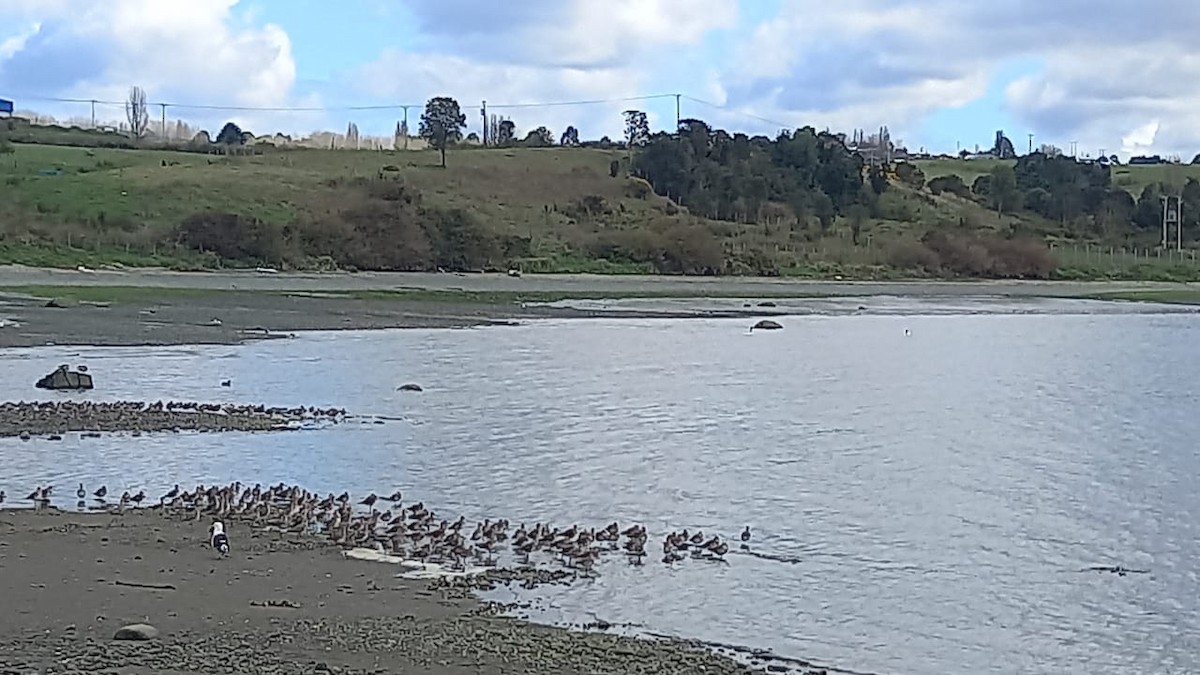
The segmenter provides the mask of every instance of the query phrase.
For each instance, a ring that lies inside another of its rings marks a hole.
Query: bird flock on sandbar
[[[648,556],[649,533],[644,525],[630,524],[624,527],[615,521],[599,527],[586,527],[578,524],[562,527],[543,522],[512,525],[508,519],[486,519],[469,525],[463,515],[455,519],[442,518],[422,502],[404,504],[400,490],[384,496],[373,493],[355,502],[347,492],[323,495],[282,483],[267,487],[236,482],[221,486],[198,485],[187,491],[177,484],[150,505],[170,517],[196,520],[209,519],[295,534],[322,536],[343,549],[366,548],[410,560],[447,564],[456,569],[466,569],[467,565],[496,566],[500,556],[506,554],[519,565],[535,565],[535,557],[588,573],[605,553],[622,554],[630,564],[641,565]],[[670,565],[689,558],[723,563],[731,547],[722,537],[688,529],[666,533],[661,543],[661,562]],[[90,493],[101,509],[118,512],[143,506],[148,497],[144,490],[126,491],[111,501],[106,485]],[[51,506],[55,487],[47,486],[34,489],[26,498],[38,510]],[[83,504],[88,494],[81,482],[76,490],[77,506]],[[739,534],[744,549],[752,536],[748,526]],[[0,504],[6,494],[0,490]]]

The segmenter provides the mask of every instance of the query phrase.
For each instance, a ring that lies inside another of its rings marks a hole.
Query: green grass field
[[[181,221],[201,211],[231,211],[281,225],[326,215],[339,205],[329,199],[335,184],[383,175],[405,181],[430,205],[461,208],[475,214],[493,233],[530,238],[533,257],[520,261],[527,272],[647,273],[648,266],[591,259],[580,254],[578,243],[601,231],[640,230],[671,219],[680,210],[638,179],[609,176],[610,162],[625,160],[624,151],[562,148],[464,149],[449,152],[447,168],[440,168],[437,152],[425,151],[268,150],[260,155],[230,156],[148,149],[138,150],[15,143],[11,153],[0,154],[0,262],[55,267],[121,265],[202,268],[221,263],[213,257],[172,244]],[[881,196],[877,215],[861,223],[855,244],[850,221],[841,217],[828,232],[800,231],[782,223],[709,222],[729,254],[766,254],[779,261],[778,272],[797,277],[884,279],[921,276],[911,269],[896,269],[890,262],[896,242],[910,242],[930,228],[947,227],[969,232],[1012,233],[1054,241],[1062,235],[1059,225],[1028,214],[1000,216],[977,203],[948,194],[936,195],[894,184]],[[1189,279],[1200,274],[1196,259],[1153,259],[1121,252],[1103,256],[1064,254],[1061,267],[1066,278],[1144,278]],[[1151,181],[1200,176],[1200,166],[1140,166],[1116,168],[1113,176],[1134,193]],[[955,173],[968,183],[991,170],[997,160],[933,160],[917,162],[928,178]],[[580,217],[577,207],[583,200],[598,200],[605,206],[604,216]]]

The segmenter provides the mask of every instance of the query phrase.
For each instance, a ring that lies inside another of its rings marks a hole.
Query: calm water
[[[397,421],[282,434],[178,435],[0,443],[9,495],[49,481],[68,489],[78,481],[157,493],[177,481],[295,481],[317,490],[390,491],[396,487],[446,513],[569,522],[643,521],[658,540],[670,528],[687,527],[734,536],[747,523],[756,529],[756,550],[798,560],[796,565],[732,554],[729,566],[603,563],[595,583],[540,591],[555,613],[590,610],[610,621],[643,624],[647,629],[757,647],[855,670],[885,673],[1179,673],[1200,671],[1200,492],[1195,490],[1199,364],[1189,349],[1200,341],[1200,324],[1195,314],[1087,313],[1089,305],[1031,303],[1020,313],[960,314],[920,303],[928,312],[790,317],[783,332],[746,334],[747,320],[539,322],[516,328],[323,334],[235,347],[116,349],[51,348],[0,352],[0,399],[42,399],[31,382],[59,363],[88,363],[100,387],[87,398],[188,399],[340,406]],[[1151,570],[1123,577],[1078,570],[1104,564]],[[401,394],[394,387],[411,380],[428,387],[423,394]]]

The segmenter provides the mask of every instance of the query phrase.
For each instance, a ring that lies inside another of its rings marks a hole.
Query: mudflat
[[[155,508],[112,513],[0,510],[0,673],[318,673],[541,674],[692,673],[727,674],[761,672],[690,642],[640,639],[535,625],[500,615],[496,607],[478,602],[468,587],[397,578],[394,565],[345,558],[341,550],[324,539],[231,525],[232,555],[223,559],[206,545],[208,520],[172,520]],[[150,624],[158,634],[147,641],[114,640],[119,629],[130,624]],[[807,672],[775,664],[773,672]]]

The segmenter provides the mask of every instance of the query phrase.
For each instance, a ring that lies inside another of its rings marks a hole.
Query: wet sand
[[[0,673],[314,673],[544,674],[689,673],[727,674],[759,672],[690,642],[637,639],[534,625],[498,615],[496,607],[477,602],[467,589],[395,578],[395,566],[345,559],[335,545],[297,535],[252,530],[237,522],[230,531],[232,556],[221,560],[205,543],[207,522],[169,520],[155,509],[138,509],[118,515],[0,510]],[[161,634],[148,642],[113,641],[117,628],[132,623],[151,623]],[[806,673],[801,667],[775,664],[771,672]]]
[[[791,280],[567,275],[513,277],[490,275],[365,273],[357,274],[257,274],[253,272],[186,273],[153,270],[82,272],[0,266],[0,320],[0,348],[54,345],[132,346],[139,345],[230,344],[252,339],[285,338],[297,331],[320,330],[402,328],[455,328],[504,324],[536,318],[653,317],[686,318],[690,314],[677,312],[594,310],[574,308],[432,299],[378,298],[331,295],[335,293],[402,290],[595,294],[597,298],[653,294],[695,298],[707,293],[720,296],[777,297],[890,295],[924,297],[1004,296],[1009,297],[1080,297],[1104,292],[1189,287],[1184,284],[1037,282],[825,282]],[[34,285],[89,287],[120,286],[144,289],[138,296],[108,303],[62,301],[61,306],[47,307],[47,298],[23,294],[20,288]],[[742,311],[696,311],[689,316],[764,316],[773,313],[753,308]]]
[[[543,318],[620,318],[687,317],[676,312],[587,310],[559,307],[395,299],[369,299],[301,293],[226,291],[182,294],[164,290],[159,296],[152,293],[134,300],[114,302],[87,302],[55,301],[56,306],[48,306],[48,298],[30,296],[14,290],[0,294],[0,348],[54,345],[125,346],[199,344],[232,344],[248,340],[286,338],[298,331],[403,328],[459,328],[510,324],[521,320]],[[751,311],[697,312],[691,316],[751,316]]]

